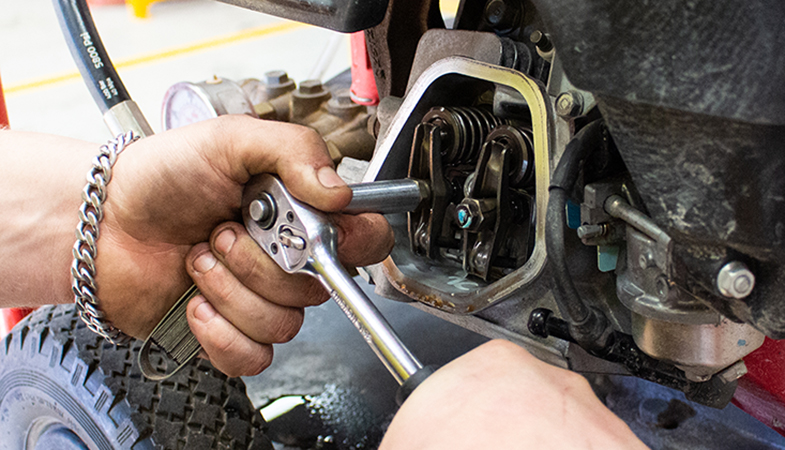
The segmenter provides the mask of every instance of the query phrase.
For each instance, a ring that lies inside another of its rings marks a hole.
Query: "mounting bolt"
[[[320,94],[324,92],[324,88],[320,80],[304,80],[300,85],[298,91],[300,93],[310,95],[316,95]]]
[[[464,229],[470,227],[472,222],[472,214],[468,206],[464,205],[459,205],[456,209],[456,216],[459,227]]]
[[[580,93],[573,91],[569,91],[560,94],[556,100],[556,111],[559,116],[566,119],[578,117],[583,111],[583,99]]]
[[[737,261],[731,261],[722,267],[717,276],[717,288],[723,296],[730,298],[742,299],[748,296],[753,290],[755,283],[755,276],[743,262]]]
[[[268,85],[282,85],[291,82],[286,71],[280,70],[272,70],[274,71],[269,71],[264,74],[265,78],[265,83]]]

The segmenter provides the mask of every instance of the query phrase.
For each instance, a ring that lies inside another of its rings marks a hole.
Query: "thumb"
[[[226,155],[230,163],[232,179],[243,185],[254,175],[262,173],[273,173],[278,175],[294,197],[318,209],[326,211],[339,211],[349,203],[352,195],[351,190],[337,175],[323,139],[317,132],[310,128],[289,123],[265,121],[242,116],[224,116],[215,120],[222,121],[219,127],[222,139],[230,145],[220,146],[230,153]]]

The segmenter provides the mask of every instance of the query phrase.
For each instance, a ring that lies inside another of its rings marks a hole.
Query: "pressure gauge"
[[[231,80],[215,77],[214,79],[199,83],[183,82],[174,85],[168,89],[164,97],[162,112],[163,129],[168,130],[227,114],[245,114],[257,118],[254,108],[246,93],[238,84]]]

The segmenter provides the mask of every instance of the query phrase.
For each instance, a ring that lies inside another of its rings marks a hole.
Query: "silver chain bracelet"
[[[79,210],[79,223],[76,229],[77,239],[72,252],[74,258],[71,267],[72,289],[80,316],[90,329],[114,344],[124,344],[133,339],[115,327],[106,319],[106,315],[101,309],[101,303],[97,295],[96,270],[97,242],[99,238],[99,224],[103,218],[107,186],[112,176],[112,169],[119,154],[129,145],[139,138],[131,131],[120,135],[100,148],[100,154],[93,159],[91,169],[87,175],[87,184],[82,192],[82,204]]]

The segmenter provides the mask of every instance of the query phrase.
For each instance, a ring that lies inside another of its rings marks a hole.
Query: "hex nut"
[[[304,80],[300,85],[298,91],[299,93],[309,95],[316,95],[324,93],[324,88],[320,80]]]
[[[265,73],[265,83],[268,85],[280,85],[285,84],[291,82],[286,71],[280,70],[273,70]]]
[[[581,115],[583,108],[583,100],[581,94],[577,92],[569,91],[571,92],[564,92],[559,95],[556,100],[556,111],[558,116],[565,118],[573,118]]]
[[[455,208],[455,218],[456,222],[461,229],[475,229],[480,226],[484,219],[483,211],[479,203],[476,199],[466,198]]]

